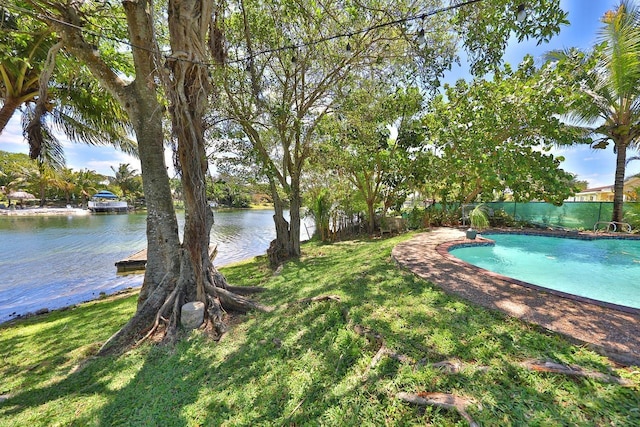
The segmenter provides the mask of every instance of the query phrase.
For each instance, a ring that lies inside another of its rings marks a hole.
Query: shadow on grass
[[[0,327],[0,352],[3,356],[3,363],[0,367],[0,375],[3,379],[0,383],[0,394],[9,391],[6,387],[13,389],[32,387],[40,382],[45,382],[71,367],[74,361],[95,351],[96,342],[87,342],[87,337],[96,337],[96,340],[104,340],[118,328],[134,312],[135,296],[130,296],[107,301],[99,301],[64,310],[54,311],[48,314],[5,324]]]
[[[439,391],[473,398],[476,403],[469,411],[474,419],[484,425],[523,425],[536,424],[575,425],[603,424],[632,425],[639,417],[630,410],[638,403],[636,391],[527,371],[516,366],[520,357],[544,357],[568,360],[576,359],[574,348],[554,335],[539,333],[536,329],[449,296],[420,279],[395,267],[389,258],[390,249],[400,238],[380,243],[354,242],[312,247],[313,256],[288,264],[280,275],[272,276],[257,265],[224,270],[231,283],[267,284],[271,291],[259,296],[263,302],[280,306],[274,313],[250,313],[219,343],[211,342],[198,331],[172,349],[146,346],[115,359],[107,358],[90,361],[84,369],[17,394],[0,406],[0,414],[39,425],[54,420],[57,424],[82,425],[304,425],[410,425],[417,424],[450,425],[463,422],[457,414],[432,408],[420,409],[398,402],[396,392]],[[420,361],[435,362],[456,357],[469,367],[449,375],[428,365],[416,366],[385,357],[369,371],[371,361],[378,347],[352,330],[356,322],[383,334],[387,347]],[[342,300],[302,304],[294,301],[323,294],[338,294]]]

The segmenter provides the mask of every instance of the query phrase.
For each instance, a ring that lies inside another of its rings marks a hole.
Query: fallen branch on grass
[[[458,373],[468,365],[458,359],[441,361],[435,363],[427,364],[425,358],[417,362],[410,357],[393,351],[386,347],[384,337],[380,333],[365,326],[356,324],[351,327],[355,333],[378,345],[378,350],[363,373],[361,378],[366,379],[370,371],[386,356],[403,363],[410,364],[418,367],[427,365],[447,373]],[[455,410],[468,422],[471,427],[479,426],[471,417],[466,410],[472,404],[471,400],[451,394],[434,392],[430,393],[424,392],[416,394],[401,392],[395,397],[409,403],[424,406],[432,406]],[[589,378],[625,386],[633,386],[633,382],[624,379],[593,371],[588,371],[578,367],[571,367],[553,362],[544,362],[533,360],[528,360],[520,363],[520,367],[539,372],[545,372]],[[297,303],[305,303],[321,301],[335,301],[340,302],[340,297],[332,295],[302,299]],[[347,308],[342,311],[346,323],[352,324]],[[487,366],[473,366],[477,370],[486,371],[491,368]]]
[[[239,295],[249,295],[251,294],[264,292],[268,289],[264,287],[254,286],[233,286],[229,285],[225,288],[229,291]]]
[[[333,301],[340,302],[341,302],[340,296],[336,295],[320,295],[322,296],[318,296],[309,298],[305,298],[301,300],[299,300],[295,303],[301,304],[305,304],[313,302]]]
[[[527,369],[539,372],[545,372],[565,375],[578,377],[582,377],[594,379],[608,383],[612,383],[627,387],[630,386],[634,386],[633,382],[625,379],[594,371],[583,370],[581,367],[572,367],[549,361],[528,360],[520,363],[521,366]]]
[[[294,306],[305,304],[309,304],[315,302],[321,302],[330,301],[341,302],[340,296],[336,295],[322,295],[318,296],[305,298],[284,304],[281,308],[290,308]]]
[[[478,425],[465,410],[473,403],[469,400],[452,394],[444,393],[430,393],[424,392],[416,394],[403,392],[400,392],[395,396],[399,399],[405,402],[422,406],[433,406],[456,410],[464,419],[468,421],[471,427],[478,427]]]

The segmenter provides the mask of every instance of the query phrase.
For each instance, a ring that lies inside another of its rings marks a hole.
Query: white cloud
[[[0,150],[11,152],[28,153],[28,145],[22,134],[22,129],[19,115],[14,115],[0,135]]]
[[[117,169],[119,164],[126,163],[130,164],[132,168],[140,172],[140,163],[138,159],[121,152],[110,146],[90,146],[82,144],[70,144],[65,147],[65,153],[67,161],[67,166],[75,170],[86,169],[93,170],[101,174],[106,175],[113,176],[114,173],[111,167]]]

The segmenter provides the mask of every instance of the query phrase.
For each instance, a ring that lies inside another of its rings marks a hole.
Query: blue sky
[[[561,0],[562,8],[569,13],[570,25],[562,28],[561,32],[548,43],[538,46],[532,40],[518,43],[514,40],[509,46],[505,55],[505,61],[516,66],[527,53],[539,60],[549,50],[576,46],[586,50],[594,44],[602,15],[619,4],[619,0]],[[560,150],[556,150],[555,154],[564,156],[566,160],[562,164],[563,169],[578,175],[579,179],[588,181],[591,188],[613,184],[615,168],[615,156],[611,147],[605,150],[593,150],[586,146]],[[81,144],[74,144],[63,141],[68,166],[76,170],[87,168],[106,175],[114,175],[111,166],[115,168],[121,163],[129,163],[134,169],[141,170],[139,161],[110,147],[92,147]],[[27,145],[22,136],[19,117],[15,116],[0,136],[0,150],[28,153]],[[453,71],[445,81],[452,83],[458,78],[467,77],[463,71],[459,69]],[[640,161],[631,162],[627,170],[627,176],[640,172]],[[170,155],[166,164],[171,165]],[[640,153],[634,152],[628,155],[636,155]]]
[[[561,8],[568,12],[569,25],[562,28],[560,34],[554,37],[549,43],[538,46],[532,40],[519,43],[515,41],[508,46],[504,59],[515,66],[521,61],[525,54],[530,54],[540,61],[546,52],[550,50],[577,47],[588,50],[597,41],[598,31],[601,26],[600,19],[606,11],[613,9],[620,4],[620,0],[561,0]],[[561,168],[578,175],[578,179],[588,181],[590,187],[599,187],[613,184],[616,160],[611,143],[607,149],[593,150],[587,146],[573,147],[561,150],[555,150],[554,154],[564,156],[566,160],[562,163]],[[640,173],[640,161],[632,161],[626,171],[626,177]],[[640,154],[636,151],[629,151],[627,157]]]

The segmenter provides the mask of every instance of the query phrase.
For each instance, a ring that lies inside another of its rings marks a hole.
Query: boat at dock
[[[111,192],[106,190],[102,190],[92,196],[92,197],[88,204],[88,209],[94,213],[113,213],[128,212],[128,205],[126,201],[119,200],[118,196]]]

